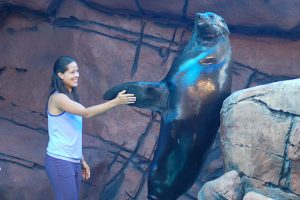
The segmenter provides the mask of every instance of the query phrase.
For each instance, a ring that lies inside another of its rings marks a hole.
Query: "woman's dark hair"
[[[74,58],[67,56],[61,56],[55,61],[52,73],[51,79],[51,83],[47,100],[46,107],[46,111],[49,98],[54,92],[57,92],[65,94],[71,99],[75,101],[79,102],[79,96],[77,92],[77,88],[75,87],[73,87],[71,93],[69,93],[65,87],[64,83],[58,75],[59,71],[61,73],[63,73],[68,70],[67,65],[73,62],[76,62]]]

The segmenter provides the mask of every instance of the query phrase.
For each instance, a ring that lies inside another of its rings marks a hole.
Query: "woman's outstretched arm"
[[[79,103],[72,100],[66,95],[62,93],[56,93],[51,96],[49,100],[49,104],[51,104],[53,109],[53,107],[61,111],[61,112],[65,111],[74,114],[79,115],[83,117],[89,118],[103,113],[115,107],[116,106],[124,104],[130,104],[135,103],[136,99],[133,94],[125,94],[126,90],[124,90],[119,93],[115,99],[106,102],[101,104],[96,105],[89,107],[85,107]]]

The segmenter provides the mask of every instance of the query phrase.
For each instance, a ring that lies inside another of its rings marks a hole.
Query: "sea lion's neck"
[[[229,43],[229,39],[228,35],[224,35],[220,34],[221,35],[216,35],[213,37],[205,37],[201,35],[198,34],[200,33],[194,33],[192,37],[192,39],[189,45],[194,46],[202,46],[203,48],[207,48],[218,45],[218,43]]]
[[[216,37],[218,38],[210,39],[208,40],[199,38],[199,35],[195,34],[194,33],[191,40],[188,44],[184,49],[180,56],[175,59],[172,68],[175,67],[175,68],[180,65],[187,60],[187,59],[192,58],[206,51],[211,48],[215,48],[217,46],[224,46],[225,49],[227,47],[225,46],[230,46],[228,36]]]

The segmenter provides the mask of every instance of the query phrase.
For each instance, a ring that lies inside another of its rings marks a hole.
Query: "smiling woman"
[[[79,196],[81,177],[80,173],[86,181],[90,176],[90,169],[88,165],[85,161],[82,154],[82,117],[87,117],[87,118],[101,114],[109,110],[118,105],[135,103],[136,99],[133,94],[125,94],[125,90],[121,91],[114,99],[105,103],[86,108],[79,103],[79,97],[77,91],[79,73],[79,69],[75,59],[68,56],[62,56],[55,62],[52,75],[52,81],[47,104],[48,127],[49,139],[45,161],[45,166],[46,172],[50,181],[57,200],[77,200]]]

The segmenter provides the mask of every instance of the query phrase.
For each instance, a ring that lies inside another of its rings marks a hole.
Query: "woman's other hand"
[[[87,163],[83,160],[81,163],[82,167],[82,174],[83,178],[85,181],[89,179],[90,177],[90,169]]]
[[[134,94],[125,94],[126,92],[126,90],[122,90],[124,91],[119,92],[116,98],[115,97],[115,101],[116,101],[118,105],[127,104],[132,104],[136,102],[136,96],[135,98]]]

